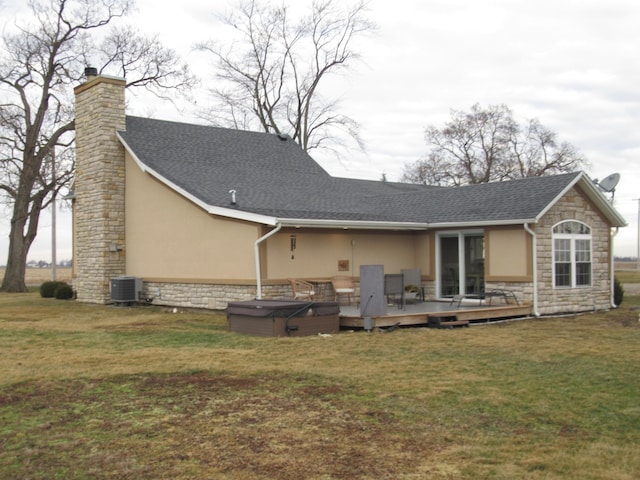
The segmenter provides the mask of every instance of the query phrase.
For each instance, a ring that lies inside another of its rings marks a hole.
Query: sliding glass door
[[[457,232],[455,233],[443,233],[438,235],[438,267],[439,291],[440,297],[449,298],[455,295],[466,294],[477,294],[484,291],[484,235],[480,232]]]

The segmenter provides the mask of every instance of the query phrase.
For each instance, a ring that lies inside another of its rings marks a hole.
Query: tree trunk
[[[25,280],[27,255],[37,233],[39,218],[45,192],[41,192],[30,199],[29,195],[30,189],[27,185],[33,185],[33,181],[22,182],[18,194],[15,200],[11,225],[8,259],[4,277],[0,290],[4,292],[26,292],[27,288]],[[23,169],[22,175],[23,179],[31,169]],[[28,232],[24,233],[26,226]]]
[[[26,265],[28,250],[25,240],[18,229],[12,228],[10,238],[9,253],[4,277],[0,291],[9,292],[26,292],[27,290],[25,279],[26,269]]]

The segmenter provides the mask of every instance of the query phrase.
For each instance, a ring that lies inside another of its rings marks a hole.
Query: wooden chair
[[[347,304],[350,305],[351,303],[351,295],[355,293],[355,285],[351,277],[343,275],[332,276],[331,280],[332,286],[334,290],[334,301],[339,302],[339,295],[347,295]]]
[[[313,300],[313,297],[316,293],[312,284],[308,282],[296,279],[289,279],[290,284],[292,289],[293,297],[295,299],[304,299]]]

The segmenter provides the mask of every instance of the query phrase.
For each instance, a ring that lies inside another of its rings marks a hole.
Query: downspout
[[[530,228],[528,223],[524,223],[524,229],[532,236],[532,242],[533,280],[533,313],[535,317],[540,317],[540,314],[538,310],[538,282],[537,273],[538,269],[537,264],[537,240],[536,233]]]
[[[262,299],[262,288],[261,275],[260,260],[259,247],[261,243],[267,239],[281,230],[282,226],[281,224],[277,224],[276,228],[256,240],[254,246],[254,250],[256,270],[256,280],[257,284],[256,295],[256,299]]]
[[[619,231],[619,227],[616,227],[615,231],[611,233],[610,252],[610,276],[611,274],[610,283],[610,303],[612,308],[616,308],[619,306],[615,304],[615,267],[614,246],[614,239],[617,235]]]

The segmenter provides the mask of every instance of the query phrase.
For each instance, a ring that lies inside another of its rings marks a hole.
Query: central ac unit
[[[114,303],[124,303],[129,304],[138,302],[140,293],[143,287],[141,278],[129,276],[130,277],[116,277],[112,278],[110,283],[111,299]]]

